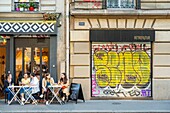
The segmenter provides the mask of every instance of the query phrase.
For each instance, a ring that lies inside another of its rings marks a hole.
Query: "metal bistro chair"
[[[7,101],[8,93],[4,92],[5,99],[5,103],[7,103]]]

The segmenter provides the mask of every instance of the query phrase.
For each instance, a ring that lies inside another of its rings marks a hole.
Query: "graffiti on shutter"
[[[92,43],[92,96],[102,96],[123,97],[151,97],[151,67],[150,69],[151,61],[151,44],[148,42],[139,43],[135,42],[136,43]]]

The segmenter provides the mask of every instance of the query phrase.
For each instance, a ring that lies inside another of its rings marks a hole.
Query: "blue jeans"
[[[7,98],[9,102],[12,98],[13,96],[13,95],[7,87],[4,92],[7,93],[8,93],[8,98]]]
[[[26,87],[22,88],[21,87],[20,94],[22,94],[24,93],[24,98],[26,98],[27,99],[29,95],[28,95],[32,90],[32,88]],[[26,92],[27,90],[27,94]]]
[[[27,87],[23,87],[25,88],[21,88],[20,93],[20,94],[25,93],[25,90],[27,90],[31,91],[31,88]]]
[[[24,89],[22,88],[21,87],[20,94],[24,93]]]

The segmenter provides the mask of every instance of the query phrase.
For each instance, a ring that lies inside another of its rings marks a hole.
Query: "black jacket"
[[[9,83],[6,79],[4,82],[4,89],[6,89],[9,85],[10,84],[11,84],[12,86],[13,81],[12,79],[11,83]]]

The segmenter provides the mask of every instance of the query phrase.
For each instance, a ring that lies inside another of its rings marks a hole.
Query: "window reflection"
[[[134,8],[134,0],[107,0],[107,8]]]
[[[29,72],[30,74],[31,70],[31,48],[25,48],[24,53],[24,70],[25,68],[24,72],[26,73]]]
[[[49,60],[49,49],[47,48],[40,48],[36,47],[36,48],[27,47],[25,48],[16,48],[16,71],[15,69],[16,73],[16,80],[18,79],[18,75],[20,74],[22,75],[24,73],[28,73],[28,72],[30,73],[35,72],[33,73],[38,74],[40,75],[45,73],[49,71],[48,68],[49,64],[48,66]],[[42,69],[41,67],[42,65]]]
[[[43,71],[42,69],[43,72],[48,72],[48,57],[49,51],[48,53],[48,48],[42,48],[42,67]]]
[[[40,74],[40,48],[35,48],[34,51],[34,55],[33,68],[33,72],[37,74]]]
[[[17,82],[19,74],[20,74],[21,71],[22,73],[22,56],[23,56],[22,52],[22,48],[16,48],[16,57],[15,55],[16,59],[16,71],[15,69],[16,73],[16,82]]]

